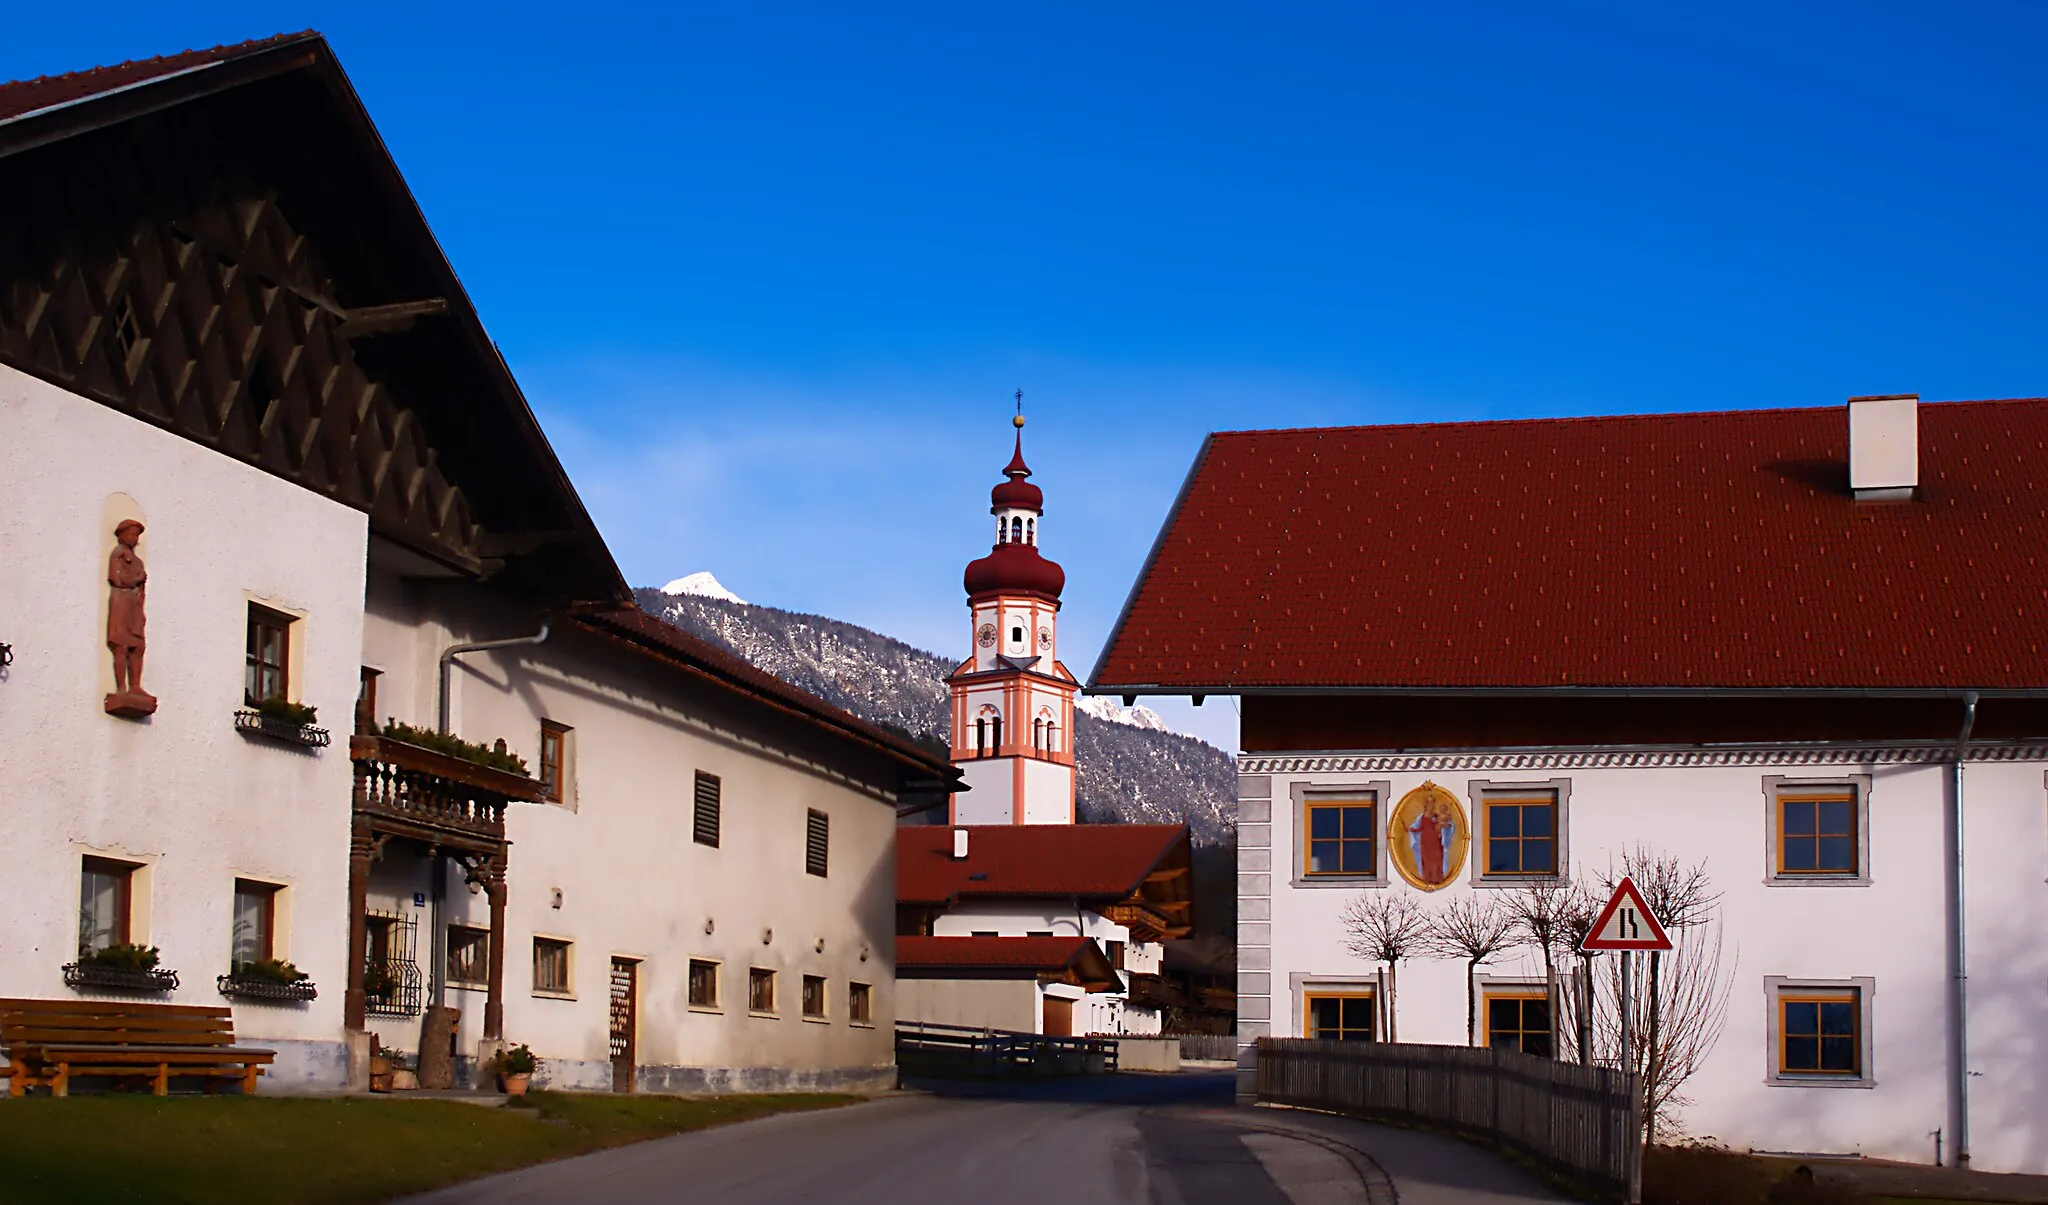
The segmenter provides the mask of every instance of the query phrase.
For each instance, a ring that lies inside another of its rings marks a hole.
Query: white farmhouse
[[[2048,1082],[2040,1073],[2038,1036],[2048,1025],[2048,783],[2048,557],[2048,400],[1943,403],[1892,396],[1815,409],[1217,434],[1206,443],[1089,686],[1106,694],[1240,695],[1240,1035],[1386,1038],[1385,968],[1347,951],[1344,911],[1360,902],[1406,895],[1428,913],[1567,877],[1595,881],[1641,848],[1706,868],[1723,937],[1721,1034],[1684,1093],[1679,1125],[1738,1147],[1961,1163],[1996,1172],[2048,1172]],[[1525,947],[1483,960],[1471,991],[1458,960],[1405,959],[1392,1009],[1401,1040],[1552,1051],[1559,1019],[1541,961]]]
[[[325,41],[309,33],[0,86],[0,550],[0,761],[10,788],[0,816],[8,907],[0,920],[0,997],[124,999],[231,1006],[238,1038],[279,1050],[271,1090],[364,1084],[373,1043],[417,1063],[422,1082],[466,1082],[505,1043],[530,1044],[544,1084],[632,1091],[892,1084],[893,940],[892,863],[896,809],[958,786],[950,765],[642,614]]]

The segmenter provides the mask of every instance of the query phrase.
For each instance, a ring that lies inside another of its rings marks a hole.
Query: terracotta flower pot
[[[521,1097],[527,1092],[531,1078],[531,1073],[507,1073],[500,1076],[503,1088],[507,1095],[514,1097]]]

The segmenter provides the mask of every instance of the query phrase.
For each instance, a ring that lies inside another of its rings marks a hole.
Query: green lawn
[[[354,1205],[437,1188],[482,1175],[637,1141],[787,1111],[818,1109],[853,1103],[858,1097],[822,1094],[691,1098],[534,1093],[529,1108],[489,1108],[457,1101],[392,1098],[294,1099],[286,1097],[159,1098],[127,1095],[21,1099],[0,1103],[0,1201],[29,1203],[112,1202]]]

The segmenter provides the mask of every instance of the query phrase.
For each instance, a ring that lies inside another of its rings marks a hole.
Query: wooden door
[[[613,1091],[629,1093],[634,1091],[637,1048],[637,961],[615,958],[610,963],[609,1016],[609,1045],[613,1071]]]
[[[1056,1036],[1063,1037],[1072,1036],[1072,1023],[1073,1003],[1071,999],[1046,996],[1043,1000],[1043,1018],[1042,1033],[1046,1036]]]

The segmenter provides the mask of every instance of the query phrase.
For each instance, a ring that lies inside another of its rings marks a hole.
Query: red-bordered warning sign
[[[1585,951],[1671,951],[1674,945],[1630,878],[1624,877],[1596,918],[1580,948]]]

